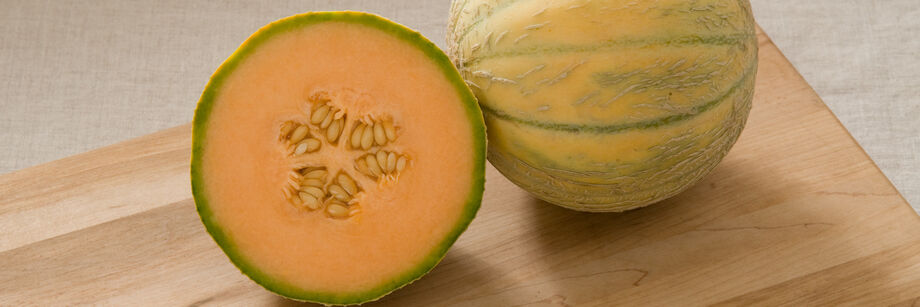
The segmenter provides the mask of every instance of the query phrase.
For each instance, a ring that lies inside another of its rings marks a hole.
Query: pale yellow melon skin
[[[582,211],[621,211],[641,207],[673,196],[696,183],[720,162],[740,135],[751,107],[757,59],[757,41],[748,0],[701,0],[619,1],[455,0],[452,6],[448,34],[449,55],[479,99],[488,129],[490,162],[513,182],[542,199],[561,206]]]

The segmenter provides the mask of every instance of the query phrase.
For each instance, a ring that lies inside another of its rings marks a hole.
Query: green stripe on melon
[[[677,194],[708,174],[730,149],[740,134],[750,109],[757,66],[757,44],[749,2],[742,0],[672,1],[541,1],[521,0],[499,1],[467,0],[453,5],[448,33],[450,56],[480,101],[489,131],[489,158],[493,165],[512,181],[546,201],[583,211],[620,211],[647,205]]]
[[[738,45],[750,40],[752,35],[745,33],[723,35],[670,37],[654,38],[626,38],[604,41],[589,45],[564,45],[530,46],[522,48],[489,52],[484,52],[462,63],[463,67],[467,67],[488,59],[502,59],[519,56],[537,55],[542,56],[579,52],[586,53],[601,52],[613,50],[648,48],[659,46],[713,46]]]

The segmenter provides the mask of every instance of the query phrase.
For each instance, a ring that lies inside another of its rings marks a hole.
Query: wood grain
[[[483,206],[477,218],[439,266],[425,277],[374,304],[392,306],[422,306],[445,305],[477,306],[738,305],[920,305],[920,219],[764,33],[760,32],[760,63],[754,107],[747,127],[734,149],[712,174],[690,190],[660,204],[620,214],[592,214],[570,211],[536,200],[489,167]],[[203,230],[190,198],[188,172],[190,130],[188,125],[0,177],[0,305],[143,304],[239,306],[298,304],[269,294],[240,274]]]

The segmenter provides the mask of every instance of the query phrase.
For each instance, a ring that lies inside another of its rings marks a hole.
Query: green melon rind
[[[376,300],[422,277],[441,261],[449,248],[469,225],[480,207],[485,178],[486,140],[483,116],[471,91],[446,55],[435,45],[417,32],[376,15],[358,12],[311,12],[281,19],[263,27],[249,38],[220,66],[211,78],[198,103],[194,116],[191,164],[190,170],[192,191],[198,213],[208,232],[229,258],[243,274],[268,290],[294,300],[340,305],[359,304]],[[206,139],[206,127],[214,101],[224,81],[254,50],[277,34],[324,22],[343,22],[364,25],[391,34],[424,52],[442,71],[445,77],[454,87],[463,104],[472,129],[472,134],[475,140],[471,153],[474,161],[474,168],[471,172],[473,180],[461,217],[441,243],[435,246],[418,266],[371,290],[359,293],[335,293],[307,291],[285,283],[266,274],[245,259],[226,233],[213,219],[213,215],[203,188],[202,155]]]

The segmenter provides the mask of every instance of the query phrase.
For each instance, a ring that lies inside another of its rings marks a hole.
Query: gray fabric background
[[[197,100],[211,73],[242,41],[262,25],[282,17],[311,10],[361,10],[377,13],[418,30],[443,48],[448,1],[378,0],[237,2],[209,1],[136,1],[104,0],[100,1],[0,0],[0,161],[0,173],[14,171],[189,122]],[[920,209],[920,70],[920,2],[916,0],[752,0],[756,19],[912,205]]]

